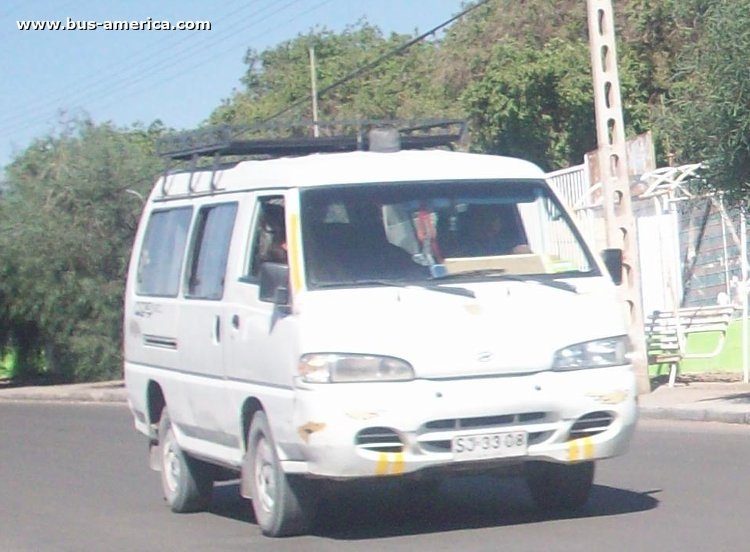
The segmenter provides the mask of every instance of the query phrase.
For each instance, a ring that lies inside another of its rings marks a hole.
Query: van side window
[[[201,299],[220,299],[223,294],[226,267],[230,243],[237,207],[236,203],[215,205],[201,208],[198,214],[193,235],[185,292],[186,297]]]
[[[136,291],[137,295],[176,297],[179,290],[180,276],[188,231],[192,214],[192,207],[155,211],[150,216],[139,260],[137,276]]]
[[[280,196],[273,196],[259,199],[252,236],[253,236],[253,244],[250,259],[249,275],[256,278],[260,271],[261,264],[265,262],[272,262],[286,264],[287,262],[284,198]]]

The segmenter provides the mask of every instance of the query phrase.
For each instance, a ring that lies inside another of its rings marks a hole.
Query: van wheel
[[[595,468],[594,461],[574,464],[561,464],[546,462],[527,462],[525,466],[525,476],[528,487],[535,502],[540,508],[546,511],[575,510],[581,508],[587,501],[593,484]]]
[[[248,448],[245,466],[249,471],[249,477],[253,508],[257,522],[263,533],[268,536],[275,537],[289,536],[305,533],[311,525],[315,504],[312,486],[312,482],[299,476],[285,474],[281,468],[265,412],[259,411],[253,417],[248,434]]]
[[[162,488],[165,499],[173,512],[182,513],[199,511],[207,509],[211,500],[213,481],[208,466],[188,456],[179,446],[176,440],[168,412],[165,408],[162,412],[159,427],[159,464],[161,475]]]

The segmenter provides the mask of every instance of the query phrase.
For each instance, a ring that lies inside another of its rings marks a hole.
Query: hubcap
[[[261,437],[256,444],[254,474],[256,485],[257,495],[256,497],[263,509],[268,512],[273,511],[276,482],[275,472],[272,452],[268,442],[264,437]]]
[[[174,492],[178,485],[181,468],[179,459],[176,453],[171,439],[167,439],[164,444],[163,453],[163,464],[162,468],[165,476],[165,480],[170,491]]]

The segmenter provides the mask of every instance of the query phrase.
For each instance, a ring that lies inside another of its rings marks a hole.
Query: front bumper
[[[531,375],[443,380],[419,380],[397,383],[300,385],[296,392],[293,439],[281,444],[282,465],[289,471],[330,478],[347,478],[409,474],[429,468],[460,471],[473,468],[492,469],[537,460],[571,463],[615,456],[625,452],[633,434],[637,418],[636,385],[632,369],[626,366],[558,373],[544,372]],[[525,431],[529,444],[521,456],[459,460],[451,445],[456,436],[498,435]]]

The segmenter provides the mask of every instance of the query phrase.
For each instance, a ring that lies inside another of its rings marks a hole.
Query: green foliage
[[[706,3],[704,13],[697,19],[695,28],[689,29],[692,40],[679,55],[672,99],[670,105],[673,118],[670,122],[674,131],[674,147],[679,160],[685,162],[705,161],[708,169],[704,172],[710,187],[726,191],[729,201],[746,204],[750,185],[750,74],[747,69],[750,46],[750,0],[714,0]]]
[[[449,28],[440,48],[441,63],[439,69],[451,94],[456,97],[477,78],[481,78],[494,54],[494,49],[497,44],[505,42],[539,50],[553,40],[576,43],[587,40],[587,22],[585,4],[577,0],[493,0],[472,11]]]
[[[460,100],[472,123],[471,132],[474,150],[525,157],[550,170],[580,163],[585,153],[596,148],[596,138],[586,5],[578,1],[526,0],[496,0],[475,11],[452,27],[442,47],[445,77],[451,90]],[[618,48],[618,62],[626,132],[631,136],[650,130],[653,111],[650,103],[658,100],[642,79],[648,64],[643,52],[622,40]],[[621,6],[623,11],[632,0]]]
[[[403,54],[388,57],[363,75],[326,91],[330,87],[355,71],[392,52],[412,37],[396,34],[386,37],[375,27],[363,22],[338,34],[324,29],[300,36],[261,53],[249,50],[245,59],[248,68],[243,80],[245,90],[237,92],[211,115],[209,122],[213,124],[227,123],[238,125],[260,123],[295,102],[302,102],[301,107],[290,114],[295,119],[312,119],[310,48],[314,48],[317,88],[320,92],[318,108],[320,121],[360,119],[433,117],[456,112],[446,99],[442,85],[433,69],[438,64],[438,51],[436,43],[428,41],[416,45]]]
[[[595,148],[594,112],[591,94],[591,79],[588,67],[588,50],[585,44],[564,42],[554,38],[540,49],[508,41],[498,43],[493,50],[483,75],[468,86],[461,98],[472,120],[472,138],[481,149],[488,152],[524,157],[539,164],[548,170],[568,165],[572,159],[580,160],[585,152]]]
[[[60,135],[39,139],[7,167],[7,189],[0,204],[0,247],[4,269],[2,283],[3,305],[16,331],[6,342],[20,351],[19,368],[22,374],[29,376],[40,367],[26,364],[41,351],[45,358],[44,370],[72,381],[104,379],[119,376],[121,369],[120,351],[123,283],[132,239],[142,205],[136,194],[146,194],[159,165],[152,151],[153,137],[161,132],[159,125],[148,129],[118,130],[107,124],[96,126],[86,121],[72,122]]]
[[[14,379],[16,376],[18,363],[17,362],[17,354],[15,350],[8,350],[8,351],[0,354],[0,380],[9,379]]]
[[[237,92],[211,115],[210,122],[250,125],[265,121],[296,102],[300,107],[283,114],[285,119],[312,119],[309,48],[315,48],[320,120],[438,117],[464,117],[471,120],[472,149],[528,158],[549,170],[580,163],[584,154],[596,147],[586,7],[577,0],[494,0],[475,10],[451,26],[443,39],[418,43],[399,55],[389,56],[369,71],[331,90],[326,88],[399,47],[413,37],[402,35],[383,36],[377,28],[363,22],[338,34],[324,29],[308,33],[263,52],[247,51],[244,90]],[[657,64],[658,53],[642,47],[644,36],[651,37],[651,45],[670,29],[666,9],[648,8],[659,23],[640,17],[642,0],[631,0],[622,5],[632,15],[624,20],[637,29],[629,32],[633,44],[623,43],[620,55],[620,74],[626,126],[630,136],[650,129],[665,91],[657,84],[647,84],[663,67]],[[663,0],[655,6],[669,5],[676,0]],[[663,58],[672,59],[671,51]]]

